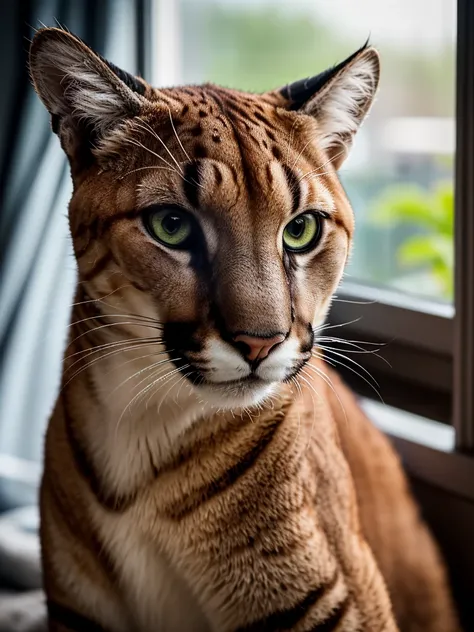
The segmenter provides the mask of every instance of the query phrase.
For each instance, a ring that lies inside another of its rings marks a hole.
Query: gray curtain
[[[19,0],[2,4],[2,18],[0,25],[2,52],[0,59],[3,81],[3,93],[0,106],[0,189],[3,193],[0,211],[0,509],[36,502],[44,430],[59,386],[61,358],[64,348],[76,274],[67,224],[67,208],[71,187],[68,168],[57,139],[50,131],[49,117],[30,85],[27,68],[27,52],[33,29],[44,25],[64,26],[81,37],[96,50],[121,67],[131,72],[137,72],[141,38],[141,19],[145,4],[137,0]]]

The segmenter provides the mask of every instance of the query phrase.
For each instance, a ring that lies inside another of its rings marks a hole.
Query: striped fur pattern
[[[60,393],[47,431],[41,501],[41,530],[45,586],[50,606],[50,630],[241,632],[292,630],[299,632],[409,631],[452,632],[458,630],[441,561],[407,490],[402,470],[389,445],[363,416],[347,390],[312,351],[349,254],[354,225],[352,212],[336,173],[373,98],[378,83],[378,54],[367,46],[314,82],[309,80],[260,96],[209,85],[157,90],[109,64],[72,35],[54,28],[37,33],[31,48],[31,71],[36,90],[52,115],[53,126],[70,161],[74,190],[68,216],[80,275]],[[158,209],[185,210],[192,218],[196,239],[188,249],[171,248],[153,238],[143,220]],[[290,221],[309,211],[317,218],[318,237],[310,250],[298,254],[283,247],[283,232]],[[268,354],[250,361],[247,337],[278,341]]]

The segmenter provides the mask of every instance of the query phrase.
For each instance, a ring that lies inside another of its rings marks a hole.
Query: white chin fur
[[[262,402],[274,393],[277,385],[274,383],[244,383],[240,384],[227,385],[223,384],[216,385],[206,384],[195,387],[197,392],[207,404],[219,409],[228,409],[243,408],[255,405]]]

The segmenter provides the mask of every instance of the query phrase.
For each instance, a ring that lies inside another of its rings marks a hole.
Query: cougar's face
[[[277,92],[255,95],[209,86],[155,91],[140,80],[119,76],[102,60],[96,61],[103,89],[117,77],[113,99],[126,98],[135,115],[111,121],[112,113],[93,112],[103,122],[92,127],[96,140],[88,154],[81,139],[85,132],[67,109],[50,108],[59,119],[59,134],[71,163],[75,187],[70,209],[71,229],[83,288],[91,298],[109,297],[99,310],[137,314],[153,320],[161,329],[162,343],[179,375],[185,376],[206,399],[219,406],[245,406],[263,400],[276,384],[293,379],[311,357],[315,327],[323,321],[348,256],[353,230],[353,215],[336,173],[358,124],[367,110],[368,85],[374,93],[379,69],[375,51],[364,49],[348,60],[317,88],[305,86],[316,94],[301,101],[302,83],[295,84]],[[87,108],[98,89],[96,82],[74,96]],[[361,90],[357,92],[354,76],[360,76]],[[353,92],[354,102],[351,106],[345,89]],[[51,88],[43,100],[53,100]],[[39,94],[46,88],[37,80]],[[65,93],[68,99],[77,82]],[[342,116],[341,108],[353,108]],[[344,75],[350,75],[346,89]]]

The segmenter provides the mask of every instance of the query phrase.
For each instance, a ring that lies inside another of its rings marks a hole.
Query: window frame
[[[469,0],[458,0],[457,43],[457,51],[456,120],[457,124],[456,141],[455,216],[455,307],[453,361],[454,365],[453,378],[453,423],[456,433],[456,446],[459,451],[474,452],[474,275],[474,89],[474,4]]]

